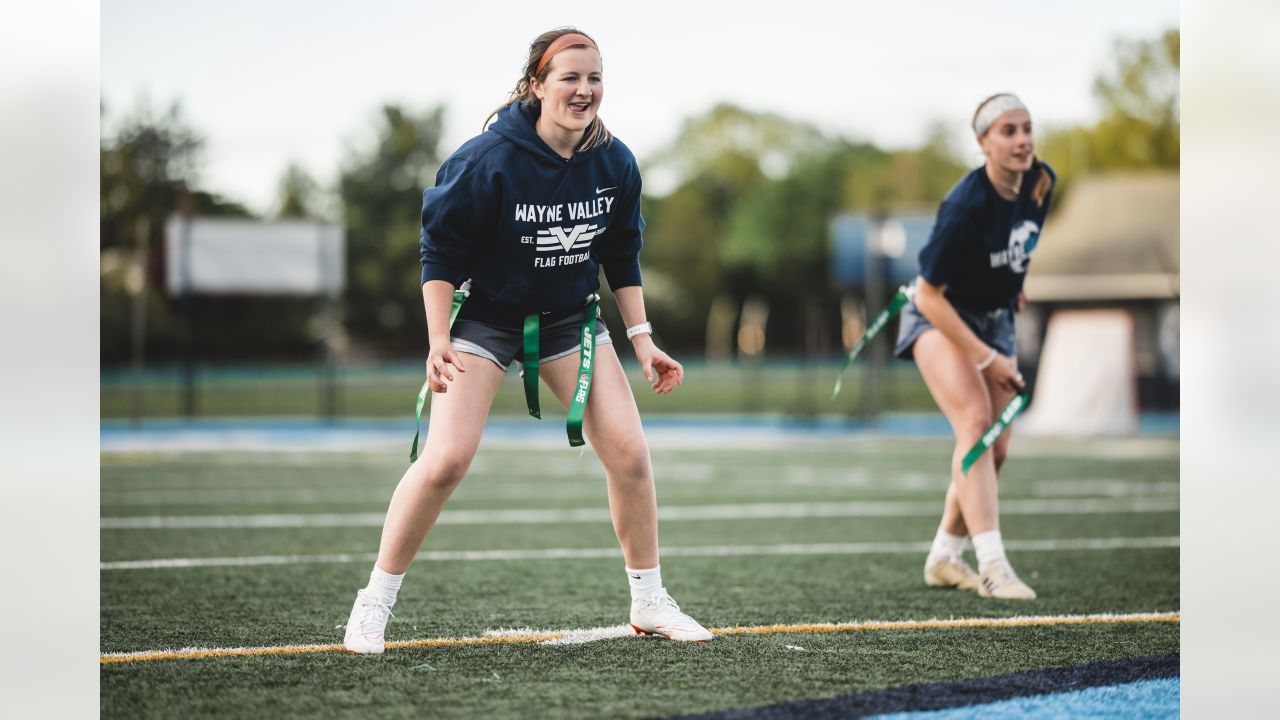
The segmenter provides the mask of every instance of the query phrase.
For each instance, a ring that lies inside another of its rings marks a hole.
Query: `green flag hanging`
[[[836,381],[831,399],[834,401],[842,389],[842,379],[845,372],[852,363],[883,329],[890,319],[898,313],[911,299],[914,294],[914,288],[901,286],[890,302],[888,306],[876,316],[845,359]]]
[[[588,396],[590,391],[594,365],[593,361],[596,324],[598,312],[598,294],[589,300],[585,312],[585,316],[581,331],[580,361],[578,379],[570,404],[566,426],[569,443],[574,448],[585,444],[582,433],[582,425]]]
[[[421,416],[427,396],[430,391],[429,382],[424,381],[417,398],[415,411],[416,421],[416,429],[411,449],[410,458],[411,463],[416,461],[417,457],[421,423]],[[469,280],[462,287],[454,292],[448,327],[452,328],[461,307],[469,294]]]

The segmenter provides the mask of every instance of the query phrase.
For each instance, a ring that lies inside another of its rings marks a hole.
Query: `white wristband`
[[[988,357],[976,365],[977,370],[981,372],[991,365],[996,359],[998,355],[997,351],[993,347]]]
[[[638,335],[646,333],[652,335],[653,331],[652,326],[650,322],[645,322],[640,324],[627,328],[626,333],[626,338],[629,340]]]

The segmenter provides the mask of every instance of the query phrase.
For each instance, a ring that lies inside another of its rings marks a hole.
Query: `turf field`
[[[630,600],[606,509],[603,476],[596,458],[553,442],[486,443],[407,578],[387,639],[414,642],[375,658],[334,652],[355,592],[367,579],[388,498],[405,465],[403,447],[367,452],[108,452],[102,456],[101,705],[103,717],[186,716],[273,717],[658,717],[797,703],[735,717],[770,717],[835,708],[833,716],[966,705],[997,697],[974,688],[1078,689],[1078,665],[1142,691],[1175,692],[1179,645],[1178,448],[1176,439],[1057,441],[1017,438],[1002,481],[1003,531],[1015,566],[1041,597],[1030,603],[983,600],[973,593],[925,588],[920,577],[924,554],[936,528],[951,447],[945,440],[793,436],[702,444],[693,429],[683,438],[651,437],[661,509],[664,581],[685,610],[721,635],[706,645],[617,637]],[[146,651],[264,647],[262,654],[189,653],[175,658],[130,655]],[[1154,680],[1140,669],[1155,663],[1172,679]]]

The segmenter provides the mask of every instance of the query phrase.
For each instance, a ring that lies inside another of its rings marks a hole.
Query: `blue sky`
[[[187,119],[208,138],[201,184],[264,211],[271,207],[284,166],[294,159],[324,183],[333,180],[348,147],[367,145],[378,107],[396,101],[416,110],[446,103],[446,153],[476,132],[489,111],[503,102],[517,78],[530,40],[545,29],[572,23],[595,36],[605,61],[606,97],[601,115],[642,160],[673,140],[683,121],[724,100],[814,123],[824,131],[895,147],[916,145],[932,121],[944,121],[968,149],[964,126],[978,100],[998,90],[1019,92],[1041,126],[1088,122],[1098,114],[1090,83],[1109,66],[1115,37],[1149,38],[1180,23],[1177,0],[1085,1],[1066,3],[989,1],[969,3],[904,0],[896,3],[799,0],[773,3],[657,0],[642,4],[568,1],[545,5],[501,0],[473,3],[391,0],[364,3],[230,0],[201,4],[136,0],[105,0],[101,6],[101,86],[107,113],[104,133],[144,95],[156,106],[180,99]],[[650,177],[649,187],[662,191],[662,178]]]

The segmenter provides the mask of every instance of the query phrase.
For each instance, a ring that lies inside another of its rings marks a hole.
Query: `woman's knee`
[[[416,463],[421,466],[418,474],[420,482],[428,486],[440,489],[451,489],[459,483],[465,475],[473,458],[473,454],[450,450],[438,453],[425,453]]]
[[[967,446],[973,443],[985,433],[990,424],[990,419],[985,407],[972,407],[966,409],[953,419],[953,427],[958,443]]]
[[[621,443],[609,450],[606,464],[606,469],[613,475],[624,478],[637,479],[646,478],[651,475],[650,457],[647,445],[642,438]]]

